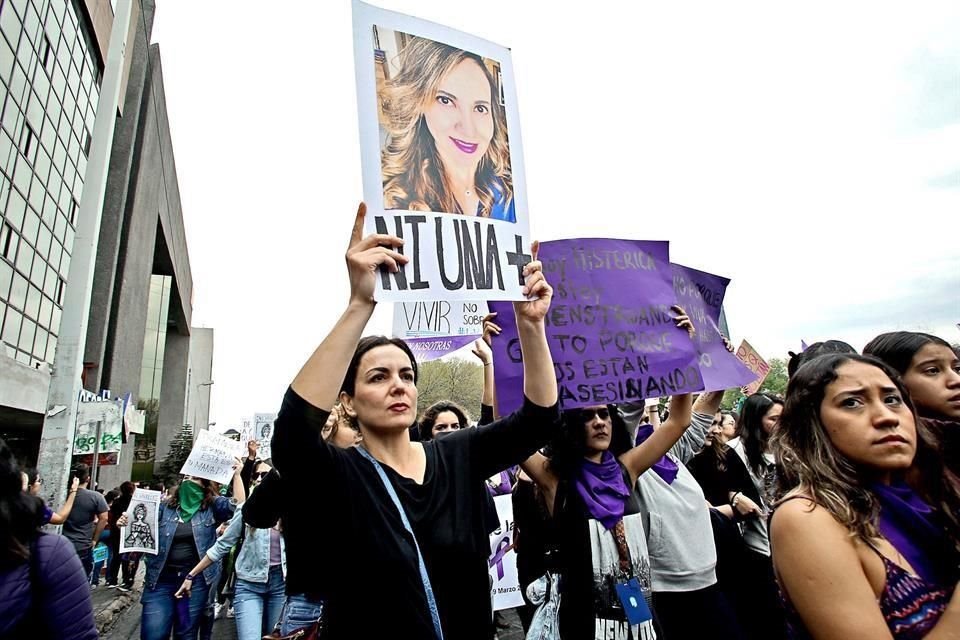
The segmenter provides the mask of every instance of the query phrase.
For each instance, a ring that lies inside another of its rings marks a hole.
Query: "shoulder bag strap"
[[[435,598],[420,548],[406,514],[393,486],[387,477],[385,472],[377,460],[361,445],[356,447],[357,451],[373,465],[399,513],[404,527],[413,539],[415,548],[418,556],[419,569],[426,595],[437,640],[443,640],[443,634],[440,622],[438,610]]]

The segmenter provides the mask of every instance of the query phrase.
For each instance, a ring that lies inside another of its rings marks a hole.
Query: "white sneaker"
[[[214,606],[214,619],[219,619],[222,617],[221,615],[223,607],[224,606],[219,603],[215,603]]]
[[[226,617],[230,619],[234,618],[235,616],[234,607],[230,606],[227,611]]]

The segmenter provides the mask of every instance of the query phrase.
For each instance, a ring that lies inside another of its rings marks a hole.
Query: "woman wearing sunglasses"
[[[651,601],[652,595],[651,571],[640,503],[636,488],[638,477],[657,463],[679,439],[692,421],[692,398],[689,393],[671,398],[669,419],[642,443],[631,449],[630,436],[622,417],[613,405],[599,405],[564,411],[562,426],[548,450],[549,456],[536,453],[521,466],[539,487],[549,511],[558,542],[558,558],[553,568],[561,575],[559,615],[560,636],[566,639],[612,637],[642,640],[656,637]],[[693,332],[689,319],[679,310],[676,326]]]

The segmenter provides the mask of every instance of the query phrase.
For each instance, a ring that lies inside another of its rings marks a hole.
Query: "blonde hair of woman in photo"
[[[381,154],[385,208],[474,215],[515,222],[513,190],[505,112],[500,103],[498,85],[483,58],[455,47],[412,36],[399,55],[399,72],[385,83],[379,95],[387,138]]]

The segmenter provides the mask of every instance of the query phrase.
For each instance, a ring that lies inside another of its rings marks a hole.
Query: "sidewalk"
[[[133,589],[127,593],[115,588],[109,588],[102,579],[97,587],[91,590],[91,596],[98,632],[102,635],[113,625],[119,616],[132,604],[139,601],[143,586],[143,581],[145,572],[144,563],[141,563],[135,579]]]

